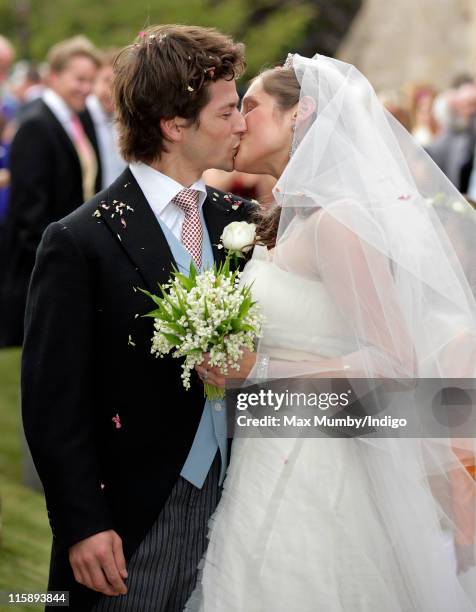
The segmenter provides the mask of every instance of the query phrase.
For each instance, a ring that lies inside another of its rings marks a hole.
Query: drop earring
[[[295,141],[296,133],[295,135],[296,129],[296,125],[297,113],[294,113],[293,118],[294,120],[291,127],[292,135],[291,144],[289,152],[289,157],[290,159],[293,155],[295,151],[296,146]]]

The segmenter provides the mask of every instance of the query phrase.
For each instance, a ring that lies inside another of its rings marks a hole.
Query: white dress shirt
[[[73,112],[63,99],[55,92],[52,89],[46,88],[41,97],[43,101],[48,107],[62,126],[71,139],[74,145],[73,129],[71,120]]]
[[[185,218],[185,214],[183,210],[174,204],[171,200],[185,187],[168,176],[141,162],[133,162],[129,166],[132,173],[154,213],[157,219],[165,223],[180,242],[183,222]],[[200,179],[188,188],[199,191],[199,208],[200,210],[207,196],[204,180]]]
[[[99,100],[96,96],[92,95],[87,98],[86,105],[93,121],[96,134],[101,162],[102,176],[102,189],[108,187],[122,172],[127,165],[120,155],[118,147],[118,136],[112,117],[105,112]]]

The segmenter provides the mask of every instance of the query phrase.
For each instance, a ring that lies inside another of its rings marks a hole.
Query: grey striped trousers
[[[180,476],[156,521],[127,564],[128,577],[126,581],[128,594],[113,597],[102,595],[90,612],[182,612],[186,602],[195,587],[198,565],[205,551],[207,543],[208,519],[215,509],[219,498],[219,488],[218,483],[220,467],[219,452],[217,454],[202,489],[197,488]]]

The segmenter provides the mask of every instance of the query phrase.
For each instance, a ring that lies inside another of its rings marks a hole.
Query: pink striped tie
[[[200,217],[198,205],[199,197],[199,192],[192,189],[182,189],[171,201],[184,211],[185,217],[182,227],[181,239],[182,243],[191,255],[197,268],[201,268],[202,250],[203,230]]]

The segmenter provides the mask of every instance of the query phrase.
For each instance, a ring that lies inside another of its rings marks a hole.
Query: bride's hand
[[[245,348],[242,348],[243,352],[242,358],[237,362],[239,366],[239,370],[231,368],[228,369],[228,373],[226,377],[223,375],[218,367],[210,367],[209,362],[209,355],[207,352],[204,356],[204,360],[200,365],[196,365],[195,368],[202,381],[221,388],[225,388],[225,384],[226,378],[230,379],[245,379],[254,366],[256,361],[256,353],[252,352]]]

